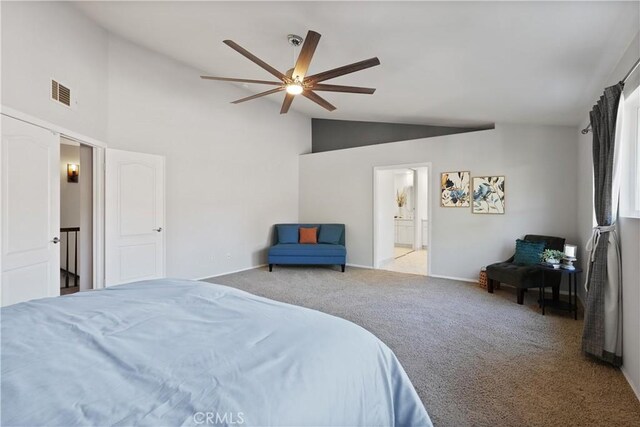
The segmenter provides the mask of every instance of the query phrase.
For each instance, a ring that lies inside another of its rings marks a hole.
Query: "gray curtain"
[[[615,229],[619,188],[616,177],[619,172],[616,148],[616,135],[620,135],[620,129],[616,129],[624,84],[622,82],[605,89],[604,93],[590,113],[590,117],[593,134],[594,202],[597,225],[587,246],[589,254],[589,266],[586,277],[587,294],[582,346],[584,352],[617,366],[622,365],[622,290],[619,245]]]

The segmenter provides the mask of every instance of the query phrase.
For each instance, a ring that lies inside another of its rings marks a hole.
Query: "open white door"
[[[155,155],[107,149],[105,163],[105,285],[108,286],[141,280],[160,278],[165,277],[164,218],[164,157]]]
[[[2,268],[1,305],[5,306],[33,299],[51,296],[58,296],[60,291],[60,269],[59,236],[60,206],[59,191],[60,185],[59,136],[50,131],[6,116],[2,116],[2,148],[1,152],[2,176],[1,196],[2,208],[1,264]]]

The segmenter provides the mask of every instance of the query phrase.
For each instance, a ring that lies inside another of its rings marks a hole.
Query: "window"
[[[620,156],[622,172],[621,181],[620,206],[620,216],[627,217],[640,218],[640,105],[640,87],[634,90],[629,96],[625,97],[623,108],[622,123],[622,139]]]

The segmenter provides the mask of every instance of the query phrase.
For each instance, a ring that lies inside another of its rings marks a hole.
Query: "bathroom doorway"
[[[430,228],[429,180],[430,164],[419,164],[387,166],[374,168],[374,268],[428,276],[430,260]]]

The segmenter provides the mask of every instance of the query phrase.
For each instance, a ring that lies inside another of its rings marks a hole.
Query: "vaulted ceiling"
[[[323,118],[444,125],[469,125],[499,122],[576,125],[585,118],[594,96],[607,82],[609,75],[639,28],[639,2],[79,2],[76,6],[109,31],[209,74],[220,76],[268,79],[270,75],[222,43],[223,39],[231,39],[282,71],[293,66],[293,52],[286,39],[289,32],[304,36],[309,28],[323,34],[308,73],[317,72],[376,56],[381,60],[380,66],[336,79],[329,83],[374,87],[378,89],[374,95],[322,94],[339,108],[331,114],[304,98],[294,100],[292,109],[314,118]],[[266,98],[250,102],[274,102],[274,108],[279,108],[282,97]],[[266,90],[261,86],[246,86],[248,92]],[[203,81],[202,85],[222,85],[230,83]],[[242,109],[241,104],[228,107]]]

